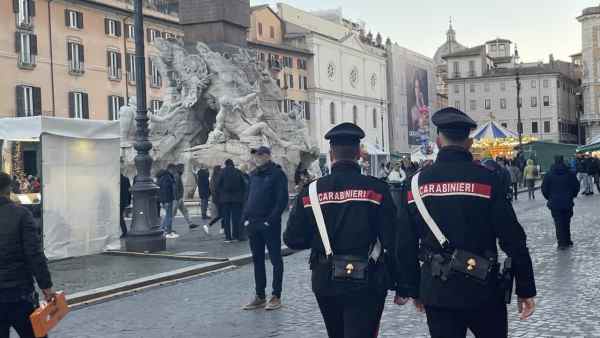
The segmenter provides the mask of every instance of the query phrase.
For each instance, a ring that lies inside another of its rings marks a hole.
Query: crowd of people
[[[16,194],[39,193],[41,192],[41,183],[40,178],[35,176],[29,175],[28,176],[24,175],[13,176],[12,181],[12,193]]]

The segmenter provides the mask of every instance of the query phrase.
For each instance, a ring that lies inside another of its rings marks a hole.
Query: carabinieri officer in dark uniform
[[[284,240],[288,247],[298,250],[311,249],[310,267],[312,271],[312,286],[330,338],[376,338],[388,289],[393,289],[395,283],[387,272],[384,257],[393,259],[396,231],[396,210],[387,184],[373,177],[363,175],[357,162],[360,155],[360,141],[365,135],[362,129],[351,123],[343,123],[330,130],[325,136],[331,146],[332,173],[317,180],[314,200],[318,199],[333,255],[328,256],[318,228],[309,191],[311,186],[305,187],[298,197],[289,218]],[[381,246],[377,245],[378,238]]]
[[[418,310],[426,312],[428,324],[432,338],[465,338],[468,327],[478,338],[507,338],[507,313],[504,290],[499,276],[497,241],[502,249],[512,261],[518,299],[518,306],[522,321],[534,313],[536,291],[531,259],[526,242],[526,234],[518,221],[511,205],[502,193],[503,189],[494,174],[486,168],[473,162],[473,157],[469,150],[472,144],[469,134],[477,125],[469,116],[454,108],[445,108],[434,114],[431,121],[438,127],[437,143],[440,150],[435,163],[419,172],[417,176],[420,200],[413,195],[412,182],[403,192],[400,201],[397,253],[399,276],[396,303],[403,305],[412,297]],[[431,217],[446,238],[445,242],[439,240],[425,220],[417,205],[421,201]]]

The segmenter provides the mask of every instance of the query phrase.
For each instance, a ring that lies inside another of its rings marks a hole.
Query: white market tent
[[[42,184],[42,214],[45,252],[49,259],[59,259],[99,253],[107,249],[115,249],[119,247],[119,217],[120,127],[118,121],[93,121],[36,116],[20,118],[0,118],[0,141],[40,142],[42,164],[41,168]]]

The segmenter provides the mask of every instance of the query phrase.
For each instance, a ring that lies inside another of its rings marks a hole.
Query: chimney
[[[552,66],[554,64],[555,60],[553,54],[550,54],[549,57],[549,62]]]

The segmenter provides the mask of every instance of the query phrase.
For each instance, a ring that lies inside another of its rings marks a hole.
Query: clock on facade
[[[332,62],[328,63],[327,72],[329,79],[333,81],[335,79],[336,69],[335,64]]]
[[[371,76],[371,77],[370,81],[372,89],[375,89],[377,84],[377,76],[374,72]]]
[[[358,80],[359,72],[358,74],[358,69],[355,67],[351,70],[350,75],[350,84],[354,87],[356,87]]]

